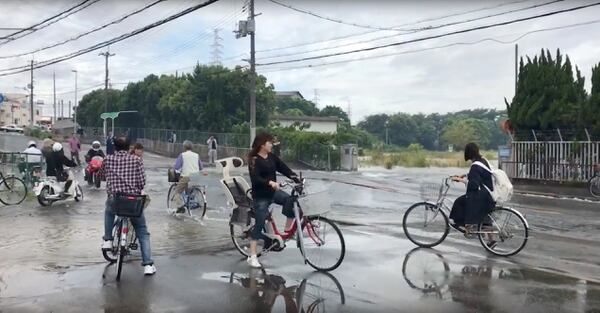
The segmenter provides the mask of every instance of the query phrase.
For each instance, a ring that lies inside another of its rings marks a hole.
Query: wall
[[[310,127],[304,130],[307,131],[325,133],[337,133],[337,123],[335,122],[319,121],[302,122],[301,120],[301,123],[310,123]],[[280,120],[279,122],[282,127],[287,127],[291,126],[297,122],[297,121]]]

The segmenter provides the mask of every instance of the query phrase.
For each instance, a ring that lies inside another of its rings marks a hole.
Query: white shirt
[[[28,154],[30,154],[26,156],[26,162],[29,163],[40,163],[41,161],[41,156],[42,154],[40,150],[35,147],[30,147],[23,151],[23,153]]]
[[[183,164],[182,167],[181,172],[181,176],[188,177],[192,175],[200,172],[199,159],[199,155],[196,153],[191,151],[187,151],[182,153]]]

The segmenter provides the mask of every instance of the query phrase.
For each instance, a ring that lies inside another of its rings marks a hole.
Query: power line
[[[571,12],[600,5],[600,1],[595,3],[569,8],[536,15],[517,19],[485,25],[475,27],[446,33],[402,41],[394,43],[383,45],[359,49],[335,53],[326,54],[322,55],[289,60],[279,61],[261,64],[257,64],[257,66],[263,66],[279,64],[291,63],[326,58],[336,56],[346,55],[361,52],[377,50],[385,48],[404,45],[412,43],[430,40],[460,34],[497,27],[521,22],[563,13]]]
[[[362,41],[357,43],[366,43],[395,37],[403,35],[413,34],[415,33],[459,25],[476,21],[509,14],[541,7],[554,4],[566,0],[555,0],[530,6],[487,15],[460,21],[437,25],[424,27],[404,34],[396,34],[383,36],[372,39]],[[263,58],[264,59],[274,58],[294,55],[333,49],[345,46],[353,45],[354,43],[346,44],[335,47],[328,47],[314,50],[307,52],[291,53]],[[263,52],[290,48],[288,46],[283,48],[278,48],[263,50]],[[374,33],[372,31],[362,34]],[[297,45],[294,47],[302,46],[305,44]],[[345,39],[353,36],[345,36]],[[423,22],[428,20],[423,20],[417,23]],[[322,43],[321,41],[316,43]]]
[[[0,56],[0,59],[14,58],[24,56],[42,51],[59,46],[63,45],[69,42],[75,41],[83,37],[106,28],[113,25],[117,24],[125,20],[130,17],[140,13],[166,0],[157,0],[141,8],[123,16],[120,18],[86,32],[80,34],[76,36],[50,45],[27,52],[20,53],[11,55]]]
[[[22,30],[9,35],[1,38],[6,41],[0,42],[0,46],[20,38],[24,37],[58,22],[102,0],[84,0],[84,1],[74,6],[67,10],[60,13]]]
[[[140,28],[132,32],[120,35],[109,40],[101,42],[97,44],[81,50],[59,57],[41,62],[33,68],[42,68],[54,64],[68,60],[73,58],[93,51],[127,39],[169,22],[183,16],[202,8],[219,1],[220,0],[207,0],[206,2],[196,5],[171,16]],[[24,72],[23,67],[18,68],[22,70],[0,74],[0,76],[6,76]],[[7,70],[6,68],[1,71]]]
[[[515,43],[521,39],[532,34],[542,32],[564,29],[600,23],[600,19],[585,22],[535,30],[524,33],[512,40],[508,41],[504,41],[494,38],[486,38],[470,42],[459,42],[438,46],[404,51],[372,56],[365,57],[357,59],[342,60],[338,61],[323,63],[281,68],[272,68],[262,71],[262,73],[267,73],[274,72],[297,69],[310,68],[325,66],[362,61],[381,58],[385,57],[401,55],[434,50],[456,46],[465,45],[474,45],[489,41],[495,42],[501,44],[511,44]]]

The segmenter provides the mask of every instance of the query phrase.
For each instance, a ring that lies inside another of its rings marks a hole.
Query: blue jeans
[[[130,218],[132,224],[134,228],[138,238],[140,244],[142,257],[142,266],[148,265],[152,265],[154,263],[151,257],[150,232],[148,232],[145,217],[143,213],[140,217],[136,218]],[[115,219],[115,214],[113,213],[112,206],[113,198],[109,196],[106,200],[104,230],[105,228],[103,239],[112,241],[113,237],[112,233],[114,225]]]
[[[292,197],[287,193],[283,191],[277,190],[272,199],[266,198],[258,198],[254,200],[253,206],[255,214],[255,225],[250,237],[254,240],[265,239],[262,233],[265,228],[265,223],[269,213],[268,207],[273,203],[275,203],[283,206],[282,213],[288,218],[294,218],[295,216],[293,209],[294,205]]]

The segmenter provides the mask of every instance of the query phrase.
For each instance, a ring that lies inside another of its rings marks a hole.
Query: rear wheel
[[[48,199],[48,196],[54,193],[51,188],[52,187],[46,186],[42,188],[42,189],[37,197],[37,199],[40,205],[45,206],[50,206],[53,202],[53,201]]]
[[[96,188],[100,188],[101,184],[101,179],[99,175],[100,174],[94,174],[93,176],[94,184]]]
[[[441,243],[445,239],[449,232],[449,223],[448,218],[444,212],[434,204],[425,202],[415,204],[408,209],[404,215],[403,220],[403,229],[405,234],[410,241],[419,246],[428,248],[433,247]]]
[[[117,256],[117,273],[116,280],[119,281],[120,281],[122,271],[122,267],[123,263],[126,253],[126,247],[121,246],[119,242],[119,244]]]
[[[115,263],[118,259],[119,248],[120,240],[121,229],[120,228],[120,224],[113,226],[113,234],[112,249],[110,250],[102,250],[104,258],[109,262],[111,263]]]
[[[304,250],[305,256],[309,265],[319,271],[331,271],[339,267],[343,260],[345,255],[345,241],[342,233],[338,226],[333,221],[321,216],[311,216],[306,219],[305,225],[302,231]]]
[[[239,224],[230,223],[230,235],[235,247],[243,256],[247,257],[250,255],[249,252],[251,239],[250,234],[254,226],[255,225],[247,226]],[[259,240],[257,244],[257,256],[261,256],[264,244],[262,240]]]
[[[24,182],[20,179],[14,176],[6,176],[0,183],[0,202],[6,205],[15,205],[19,204],[24,201],[27,195],[27,188]]]
[[[590,179],[588,183],[589,185],[589,190],[591,195],[595,197],[600,197],[600,175],[596,175],[591,178]]]
[[[524,217],[512,209],[506,208],[495,208],[479,226],[478,231],[478,236],[481,244],[489,252],[499,256],[511,256],[516,254],[524,248],[528,239],[528,227]]]

